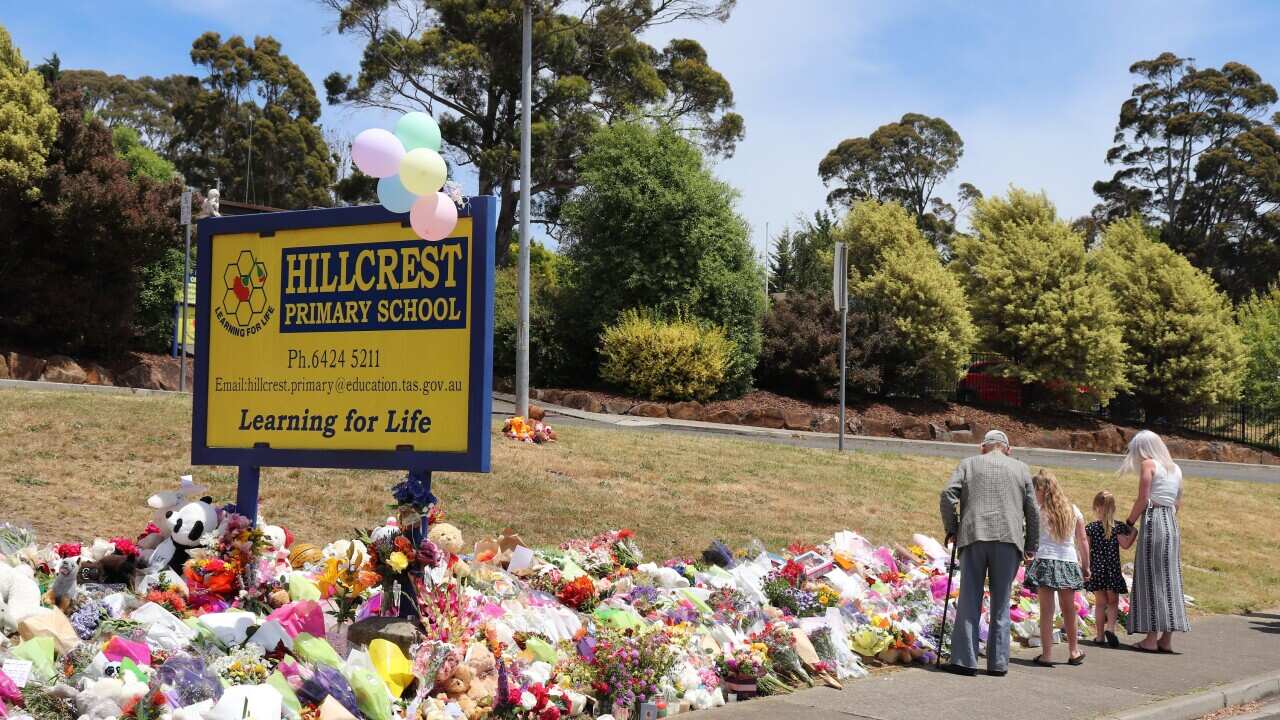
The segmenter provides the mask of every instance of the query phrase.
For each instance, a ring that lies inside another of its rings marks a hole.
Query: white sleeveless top
[[[1039,559],[1068,561],[1075,563],[1079,562],[1075,545],[1075,529],[1074,525],[1064,541],[1058,541],[1052,537],[1046,521],[1041,517],[1039,524],[1039,545],[1034,557]],[[1083,517],[1081,512],[1077,506],[1073,505],[1072,509],[1076,523],[1082,521]]]
[[[1175,463],[1173,471],[1169,471],[1157,461],[1155,472],[1151,482],[1149,498],[1151,505],[1175,507],[1182,482],[1182,471]]]

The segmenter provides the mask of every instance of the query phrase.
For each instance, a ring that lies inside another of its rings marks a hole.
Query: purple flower
[[[430,482],[408,474],[404,480],[393,487],[392,492],[397,504],[411,506],[420,512],[424,512],[428,508],[436,503],[437,499],[431,491]]]
[[[86,641],[91,639],[101,621],[106,614],[106,609],[99,603],[95,601],[88,601],[69,618],[73,628],[80,639]]]

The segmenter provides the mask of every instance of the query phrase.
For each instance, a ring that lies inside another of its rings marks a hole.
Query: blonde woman
[[[1053,667],[1052,652],[1054,637],[1055,599],[1061,610],[1064,634],[1068,645],[1068,664],[1075,666],[1083,663],[1086,655],[1078,649],[1078,617],[1076,594],[1090,577],[1089,549],[1082,512],[1067,499],[1052,472],[1042,469],[1032,478],[1040,517],[1040,534],[1037,552],[1026,573],[1026,584],[1037,591],[1040,609],[1039,623],[1042,652],[1034,661],[1037,665]]]
[[[1132,647],[1143,652],[1172,653],[1172,633],[1190,631],[1185,609],[1180,568],[1180,530],[1177,518],[1182,496],[1182,471],[1173,461],[1165,444],[1156,433],[1144,430],[1133,437],[1120,473],[1133,472],[1139,476],[1138,496],[1125,522],[1132,531],[1141,520],[1135,552],[1135,569],[1127,627],[1129,634],[1145,633],[1146,637]]]

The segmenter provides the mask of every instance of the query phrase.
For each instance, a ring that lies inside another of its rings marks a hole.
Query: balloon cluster
[[[422,112],[408,112],[397,121],[394,133],[381,128],[366,129],[357,135],[352,145],[352,160],[364,174],[378,178],[377,195],[381,204],[392,212],[399,213],[410,212],[410,225],[421,238],[432,241],[442,240],[452,234],[457,222],[458,208],[451,196],[441,191],[447,179],[447,166],[440,154],[441,138],[439,126],[431,116]]]

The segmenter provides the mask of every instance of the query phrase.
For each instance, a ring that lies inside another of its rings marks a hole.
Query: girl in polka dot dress
[[[1124,523],[1115,521],[1116,502],[1113,494],[1104,490],[1096,495],[1093,502],[1093,510],[1097,519],[1086,526],[1092,573],[1085,585],[1085,589],[1094,593],[1096,642],[1114,648],[1120,646],[1115,631],[1119,609],[1119,595],[1128,593],[1127,584],[1121,570],[1119,549],[1131,547],[1136,537]]]

